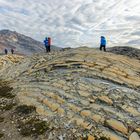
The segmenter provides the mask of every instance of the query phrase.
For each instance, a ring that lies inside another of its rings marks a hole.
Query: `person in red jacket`
[[[52,51],[51,50],[50,48],[51,46],[51,39],[52,38],[48,37],[48,52]]]

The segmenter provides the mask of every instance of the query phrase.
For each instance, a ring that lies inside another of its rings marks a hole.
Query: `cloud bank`
[[[136,0],[85,0],[61,0],[63,1],[57,0],[40,0],[42,1],[34,0],[0,0],[0,29],[7,29],[14,30],[34,38],[35,39],[41,41],[47,36],[51,36],[53,40],[53,44],[62,47],[77,47],[82,45],[86,45],[92,47],[98,47],[101,35],[107,36],[108,46],[127,45],[139,47],[140,45],[140,1]]]

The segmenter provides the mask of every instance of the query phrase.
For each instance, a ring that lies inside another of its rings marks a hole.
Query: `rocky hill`
[[[0,33],[0,51],[1,53],[5,51],[4,50],[6,47],[10,52],[11,48],[15,50],[17,54],[21,54],[28,55],[35,53],[43,52],[45,51],[43,43],[42,43],[31,38],[22,34],[20,34],[14,31],[6,30],[1,30]],[[52,49],[55,50],[59,50],[59,48],[54,46],[52,46]]]
[[[0,127],[7,131],[2,132],[3,139],[16,139],[31,140],[35,139],[60,140],[129,140],[139,140],[140,132],[140,64],[139,60],[134,59],[124,56],[101,52],[95,49],[83,48],[77,48],[62,52],[54,52],[48,55],[43,54],[41,55],[37,54],[26,58],[15,56],[4,56],[0,57],[0,72],[1,82],[6,83],[12,88],[12,92],[15,96],[17,102],[18,100],[20,107],[13,107],[12,114],[12,123],[8,123],[8,121],[3,121],[0,123]],[[34,118],[33,109],[42,121],[40,124],[40,120]],[[0,117],[6,117],[8,113],[6,114],[2,109]],[[2,101],[8,102],[9,100],[1,98]],[[6,125],[11,124],[9,128]],[[14,112],[19,112],[15,114]]]
[[[108,48],[108,51],[113,53],[123,55],[128,56],[132,58],[135,58],[140,60],[140,49],[138,49],[126,46],[127,47],[123,47],[117,46],[116,47]]]

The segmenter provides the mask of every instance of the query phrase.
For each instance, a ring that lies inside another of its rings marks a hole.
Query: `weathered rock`
[[[91,117],[96,123],[104,123],[105,120],[104,117],[96,114]]]
[[[103,101],[108,104],[111,105],[113,104],[113,101],[106,96],[101,96],[98,98],[102,101]]]
[[[139,135],[135,132],[134,132],[130,135],[129,140],[140,140],[140,139]]]
[[[139,114],[139,110],[140,100],[139,93],[140,81],[139,76],[140,62],[134,59],[130,59],[126,57],[105,53],[93,49],[85,48],[79,48],[77,49],[72,49],[69,51],[59,53],[51,53],[48,55],[43,54],[41,55],[37,54],[26,58],[21,58],[18,63],[15,56],[0,56],[0,77],[3,79],[14,81],[11,85],[13,87],[18,99],[21,104],[31,105],[36,107],[36,112],[42,116],[39,117],[47,118],[53,118],[52,122],[59,122],[56,126],[58,128],[64,126],[69,129],[77,129],[77,135],[70,134],[76,136],[80,136],[78,132],[89,134],[93,134],[101,136],[102,132],[113,140],[127,140],[124,138],[129,137],[128,130],[130,134],[133,130],[139,134],[139,121],[140,123]],[[59,130],[64,132],[66,129],[59,129]],[[63,133],[67,136],[69,134]],[[53,139],[59,138],[57,136]],[[5,99],[2,104],[6,101]],[[88,138],[92,138],[92,136]]]
[[[91,135],[88,135],[88,140],[95,140],[95,137]]]
[[[110,120],[106,120],[106,124],[113,129],[118,131],[124,134],[128,134],[128,130],[126,126],[121,122],[117,120],[111,119]]]
[[[83,110],[82,112],[81,110],[81,115],[87,117],[89,117],[91,114],[92,113],[88,110]]]
[[[123,137],[119,136],[114,133],[107,130],[103,130],[102,134],[104,135],[102,136],[106,136],[105,137],[110,139],[111,140],[125,140]]]
[[[135,131],[139,133],[140,133],[140,128],[136,128]]]

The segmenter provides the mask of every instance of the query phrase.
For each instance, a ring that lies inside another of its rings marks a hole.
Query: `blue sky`
[[[82,45],[86,45],[90,47],[99,47],[100,35],[105,35],[107,39],[108,46],[125,45],[129,45],[139,47],[140,45],[140,0],[70,0],[39,0],[41,1],[35,0],[0,0],[0,29],[8,29],[13,30],[31,37],[37,40],[41,41],[47,36],[52,36],[53,44],[62,47],[78,47]]]

